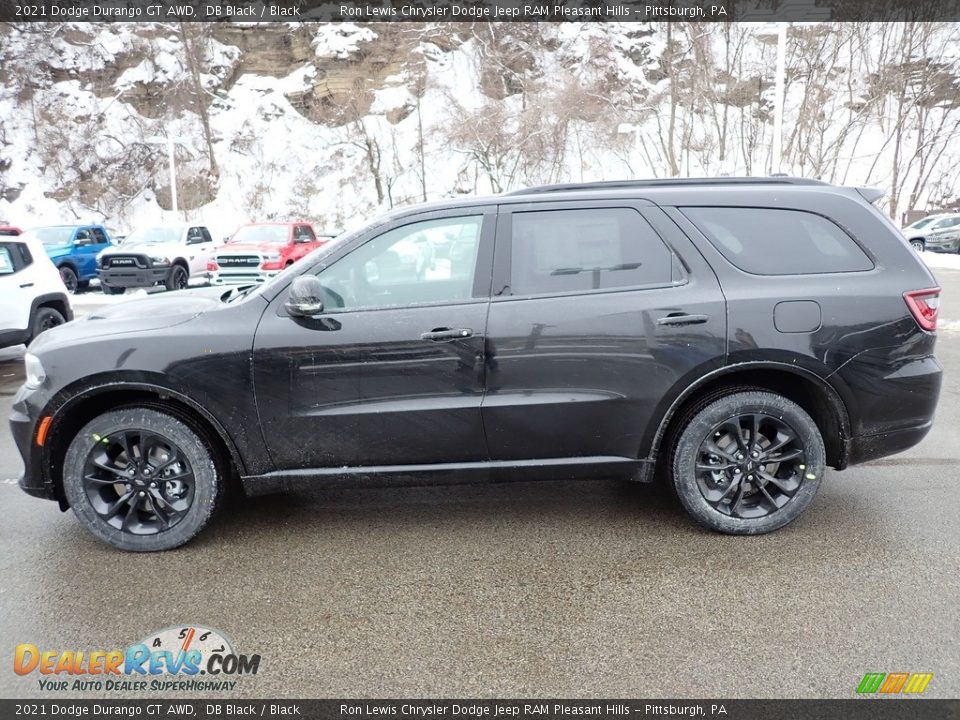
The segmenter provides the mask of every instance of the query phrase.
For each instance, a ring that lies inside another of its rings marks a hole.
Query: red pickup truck
[[[266,222],[248,224],[240,227],[229,240],[214,251],[207,267],[207,275],[211,284],[246,284],[264,282],[311,251],[331,239],[333,235],[318,235],[308,222]]]

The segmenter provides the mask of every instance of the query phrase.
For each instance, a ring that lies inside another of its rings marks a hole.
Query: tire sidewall
[[[36,310],[31,327],[31,341],[40,335],[44,332],[43,323],[45,316],[53,316],[57,321],[55,326],[64,324],[66,320],[60,312],[50,307],[42,307]]]
[[[132,407],[111,411],[97,417],[81,429],[68,448],[63,467],[63,484],[66,497],[79,520],[97,538],[119,549],[140,552],[168,550],[181,546],[199,533],[208,522],[219,500],[221,483],[211,451],[200,436],[177,418],[153,409]],[[194,475],[195,486],[193,503],[184,518],[172,528],[153,535],[134,535],[110,526],[99,517],[87,497],[82,480],[83,469],[88,455],[96,443],[92,435],[105,436],[123,430],[142,430],[157,433],[174,442],[186,456]]]
[[[781,396],[765,392],[745,392],[727,396],[714,401],[693,416],[682,432],[675,448],[672,464],[672,480],[677,495],[686,510],[701,524],[713,530],[730,534],[763,534],[783,527],[801,515],[813,500],[820,486],[826,467],[825,450],[821,436],[813,419],[797,404]],[[767,517],[748,519],[730,517],[714,509],[703,496],[696,481],[695,466],[698,451],[704,439],[718,424],[731,417],[752,412],[764,413],[779,418],[791,427],[803,444],[806,461],[805,477],[795,496],[784,506]]]
[[[79,288],[79,281],[77,273],[69,266],[65,265],[59,268],[60,275],[69,293],[74,294]]]
[[[189,275],[183,267],[179,265],[175,265],[172,270],[167,285],[168,290],[173,291],[185,289],[189,283]],[[182,278],[182,285],[177,282]]]

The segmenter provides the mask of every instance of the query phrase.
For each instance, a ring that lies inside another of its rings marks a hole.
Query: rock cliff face
[[[123,229],[150,219],[173,217],[165,138],[176,138],[178,213],[230,224],[248,219],[309,217],[332,229],[350,226],[379,208],[461,193],[499,191],[527,184],[643,176],[760,174],[778,170],[850,184],[887,186],[892,216],[930,204],[949,207],[960,179],[960,148],[950,141],[960,129],[960,28],[954,24],[820,25],[790,28],[782,159],[771,158],[774,43],[748,26],[724,24],[421,23],[131,24],[62,23],[0,26],[0,217],[26,225],[79,218],[103,219]]]

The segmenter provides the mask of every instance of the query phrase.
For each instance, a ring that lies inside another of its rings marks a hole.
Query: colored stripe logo
[[[859,694],[922,694],[933,678],[933,673],[866,673],[855,691]]]

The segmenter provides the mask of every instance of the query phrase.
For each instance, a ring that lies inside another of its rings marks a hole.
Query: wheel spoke
[[[706,453],[716,455],[735,465],[737,462],[736,458],[728,452],[723,450],[718,446],[712,440],[708,440],[705,446]]]
[[[706,471],[710,472],[715,471],[724,471],[736,467],[737,462],[730,462],[714,464],[700,462],[696,463],[696,469],[700,471]]]
[[[785,432],[786,437],[784,439],[774,443],[770,447],[765,448],[761,456],[766,457],[784,447],[788,444],[796,439],[796,436],[791,432]]]
[[[767,456],[763,458],[766,463],[779,463],[796,459],[802,456],[804,453],[803,449],[799,448],[798,449],[790,450],[775,456]]]
[[[146,496],[151,510],[157,518],[161,520],[166,528],[170,527],[170,516],[166,511],[161,508],[162,500],[154,489]]]
[[[767,491],[766,486],[759,486],[760,491],[764,498],[770,505],[773,511],[778,510],[779,506],[774,499],[771,494]]]
[[[755,413],[751,415],[751,426],[750,449],[751,452],[760,449],[759,438],[760,416]]]
[[[92,463],[96,468],[113,474],[125,482],[128,477],[127,473],[124,470],[93,460]]]
[[[114,503],[109,506],[105,512],[100,515],[106,519],[112,519],[119,511],[134,495],[135,491],[131,490],[118,498]]]
[[[120,434],[120,441],[124,451],[126,459],[129,465],[135,467],[139,465],[133,452],[128,431]]]
[[[93,483],[100,485],[110,485],[125,484],[129,481],[122,477],[106,478],[99,478],[93,475],[88,474],[83,477],[86,482]]]
[[[744,497],[745,492],[744,483],[741,481],[738,486],[738,490],[735,498],[730,507],[730,514],[733,516],[738,516],[738,509]]]
[[[727,430],[735,439],[737,443],[739,451],[742,453],[748,453],[748,449],[743,436],[743,431],[739,423],[740,422],[728,421],[721,426],[721,430]]]
[[[782,483],[782,481],[774,476],[764,472],[758,472],[758,474],[766,483],[771,484],[778,488],[783,493],[791,497],[792,497],[795,491],[792,491]]]
[[[127,512],[124,517],[121,527],[122,530],[126,530],[131,520],[137,511],[139,503],[139,501],[134,493],[134,496],[128,504],[129,506]]]

